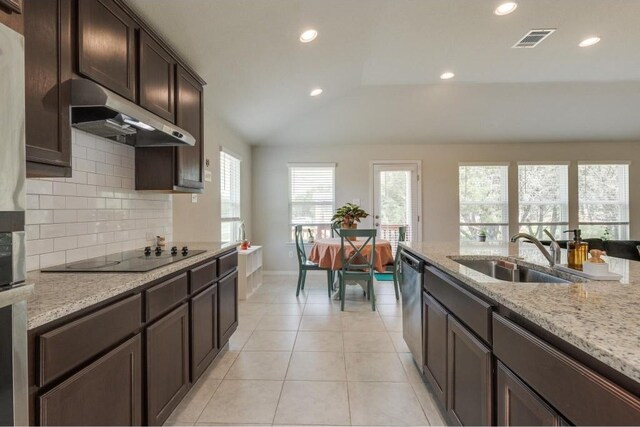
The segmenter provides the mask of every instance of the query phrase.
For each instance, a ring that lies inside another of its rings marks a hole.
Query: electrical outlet
[[[212,182],[212,172],[207,170],[204,173],[204,178],[206,182]]]
[[[293,258],[293,251],[289,251],[288,256],[289,254],[289,258]]]
[[[193,203],[197,203],[198,201],[198,195],[196,194],[192,194],[191,198],[191,202]]]
[[[361,203],[361,199],[359,198],[354,198],[352,201],[353,204],[360,205]]]

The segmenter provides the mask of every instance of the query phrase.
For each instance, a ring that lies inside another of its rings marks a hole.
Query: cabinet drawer
[[[234,269],[238,266],[238,258],[237,251],[234,250],[233,252],[227,254],[220,257],[217,262],[218,268],[218,277],[224,277]]]
[[[426,267],[424,276],[425,288],[432,295],[450,311],[455,316],[469,327],[473,331],[487,343],[491,343],[491,322],[492,306],[461,287],[445,274],[434,267]]]
[[[43,386],[65,374],[133,333],[142,323],[142,311],[141,296],[138,294],[116,303],[112,304],[105,308],[41,335],[38,337],[39,347],[39,366],[38,385]]]
[[[640,420],[640,399],[561,352],[514,323],[494,313],[493,320],[493,348],[496,356],[526,383],[575,425],[637,425]]]
[[[192,295],[211,284],[216,280],[217,276],[216,268],[217,264],[215,260],[212,261],[193,269],[189,272],[190,292]]]
[[[187,274],[184,273],[171,279],[161,283],[145,291],[146,297],[146,320],[149,321],[154,319],[185,299],[188,294],[188,285]]]

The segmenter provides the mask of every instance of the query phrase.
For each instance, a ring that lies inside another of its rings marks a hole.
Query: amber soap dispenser
[[[588,243],[581,240],[581,229],[574,229],[572,230],[563,231],[566,233],[573,233],[573,240],[567,242],[567,255],[568,267],[581,271],[583,267],[583,263],[588,259]]]

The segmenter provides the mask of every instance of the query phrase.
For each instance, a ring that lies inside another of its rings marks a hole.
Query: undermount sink
[[[568,284],[572,282],[553,275],[516,264],[499,260],[483,259],[485,260],[452,258],[455,261],[471,269],[499,280],[514,282],[543,283],[549,283]]]

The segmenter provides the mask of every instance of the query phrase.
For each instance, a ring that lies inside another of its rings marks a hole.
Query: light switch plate
[[[210,171],[205,171],[204,176],[205,181],[208,182],[212,182],[212,172]]]
[[[197,203],[198,201],[198,196],[197,194],[193,194],[192,193],[191,198],[192,203]]]
[[[354,198],[352,201],[353,204],[360,205],[361,201],[361,199],[359,198]]]

